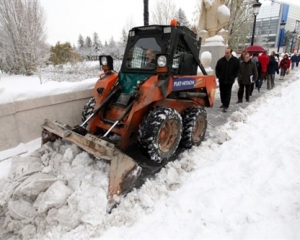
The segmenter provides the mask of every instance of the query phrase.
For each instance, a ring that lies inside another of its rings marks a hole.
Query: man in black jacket
[[[235,57],[232,54],[232,49],[228,48],[225,51],[225,56],[219,59],[216,65],[215,71],[216,73],[216,77],[217,77],[219,81],[220,97],[222,105],[219,107],[223,109],[223,112],[226,112],[230,104],[232,87],[236,78],[237,78],[239,72],[240,64],[239,60]]]

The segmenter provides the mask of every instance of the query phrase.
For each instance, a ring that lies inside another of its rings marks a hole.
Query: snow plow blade
[[[82,135],[76,132],[68,125],[57,122],[58,121],[53,122],[46,119],[42,127],[44,129],[42,135],[42,142],[43,144],[49,141],[53,141],[54,139],[59,137],[63,139],[74,143],[82,149],[96,157],[110,162],[109,185],[108,193],[109,205],[107,209],[109,210],[117,203],[114,199],[114,195],[123,195],[127,193],[134,185],[142,170],[134,160],[127,155],[123,153],[119,150],[112,144],[89,133]]]

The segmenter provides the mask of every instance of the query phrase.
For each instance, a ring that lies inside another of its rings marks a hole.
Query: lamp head
[[[262,3],[259,2],[259,0],[256,0],[256,3],[253,4],[253,13],[255,16],[259,14],[260,6],[261,8]]]

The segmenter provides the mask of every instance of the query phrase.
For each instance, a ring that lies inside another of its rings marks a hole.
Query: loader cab
[[[121,69],[121,73],[143,73],[152,75],[156,75],[163,72],[169,75],[196,75],[198,64],[197,60],[200,50],[200,42],[196,38],[196,34],[186,27],[182,26],[162,25],[154,25],[150,26],[146,26],[133,28],[129,31],[127,44]]]
[[[200,42],[196,38],[196,34],[186,27],[173,26],[169,25],[154,25],[150,26],[135,27],[129,31],[127,43],[121,68],[119,75],[119,83],[122,88],[120,96],[127,96],[128,99],[135,90],[139,83],[145,81],[151,77],[157,75],[161,81],[166,80],[171,76],[197,75],[198,60],[199,61]]]

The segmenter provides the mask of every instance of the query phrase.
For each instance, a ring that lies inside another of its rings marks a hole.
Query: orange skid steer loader
[[[134,159],[124,153],[127,148],[133,144],[138,146],[140,153],[148,159],[153,165],[168,161],[178,148],[189,148],[199,145],[204,138],[207,126],[207,115],[204,107],[213,107],[216,84],[215,76],[208,76],[199,59],[200,41],[196,39],[196,34],[188,28],[175,23],[170,25],[155,25],[136,27],[130,30],[120,72],[118,73],[113,70],[113,57],[103,55],[99,57],[101,67],[104,72],[95,85],[93,92],[93,96],[85,106],[83,110],[83,123],[79,126],[71,127],[65,124],[46,120],[43,125],[42,142],[53,141],[59,137],[74,143],[97,158],[110,161],[109,190],[108,188],[109,201],[111,205],[115,204],[114,195],[122,195],[126,193],[133,187],[141,172],[141,168]],[[204,75],[196,75],[199,67]]]

